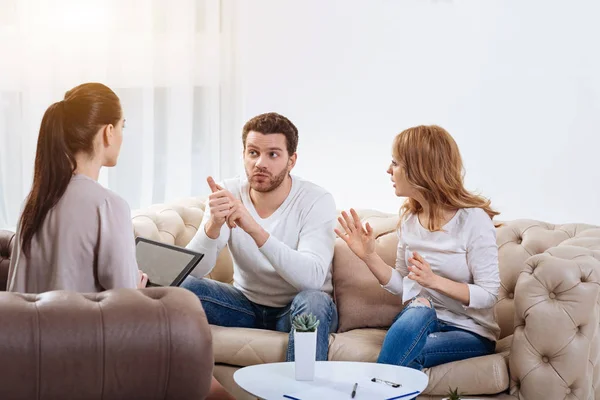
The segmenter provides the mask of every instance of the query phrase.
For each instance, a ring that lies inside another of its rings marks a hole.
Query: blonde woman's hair
[[[462,159],[456,142],[446,130],[436,125],[429,126],[417,126],[405,130],[395,137],[393,145],[393,155],[396,161],[400,164],[408,182],[413,187],[422,195],[429,205],[428,227],[429,231],[438,231],[442,229],[444,210],[466,208],[482,208],[492,219],[500,213],[490,207],[490,200],[467,191],[464,186],[464,171]],[[424,209],[415,199],[408,198],[401,207],[401,219],[408,214],[417,214]]]

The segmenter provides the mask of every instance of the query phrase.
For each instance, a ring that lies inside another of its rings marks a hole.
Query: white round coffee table
[[[313,399],[350,399],[354,384],[358,383],[355,400],[378,400],[390,399],[409,400],[416,396],[425,389],[428,383],[428,377],[422,372],[409,368],[383,364],[356,362],[322,361],[315,364],[315,379],[311,381],[296,381],[294,362],[263,364],[242,368],[235,372],[234,377],[235,382],[246,391],[253,395],[263,399],[298,399],[302,400]],[[393,387],[389,384],[378,382],[371,382],[372,378],[376,378],[401,385],[400,387]],[[403,396],[410,393],[413,395]]]

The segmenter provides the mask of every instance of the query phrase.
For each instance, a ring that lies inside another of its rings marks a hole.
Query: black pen
[[[372,378],[371,381],[374,382],[384,383],[391,386],[395,388],[401,387],[403,385],[401,384],[392,382],[377,378]]]
[[[355,397],[358,384],[359,383],[355,383],[353,389],[351,397],[353,398]]]

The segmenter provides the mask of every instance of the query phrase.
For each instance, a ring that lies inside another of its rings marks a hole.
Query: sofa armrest
[[[528,259],[526,270],[521,273],[517,281],[515,293],[515,328],[509,363],[511,382],[511,393],[525,399],[562,399],[570,395],[580,399],[593,398],[595,374],[598,347],[596,343],[600,338],[598,327],[600,316],[600,252],[581,247],[561,245]]]
[[[13,246],[14,242],[14,232],[5,230],[0,230],[0,291],[5,291],[7,286],[8,272],[10,263],[10,259]]]
[[[0,319],[5,322],[0,332],[0,399],[36,399],[45,400],[65,398],[98,400],[137,399],[204,399],[210,388],[213,367],[212,336],[203,309],[197,297],[190,292],[179,288],[150,288],[142,290],[121,289],[92,294],[84,294],[62,291],[56,291],[40,294],[0,293]]]

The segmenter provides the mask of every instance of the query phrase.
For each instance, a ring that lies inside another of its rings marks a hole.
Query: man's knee
[[[191,291],[198,296],[201,297],[209,296],[216,292],[219,288],[219,282],[206,278],[200,279],[190,275],[181,283],[180,287],[187,289]]]
[[[292,310],[301,309],[314,313],[319,310],[325,310],[335,306],[330,295],[322,291],[318,290],[307,290],[301,292],[296,296],[292,302]]]

